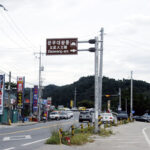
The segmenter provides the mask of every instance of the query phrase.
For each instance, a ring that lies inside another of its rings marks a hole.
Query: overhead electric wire
[[[5,16],[1,14],[2,18],[3,16],[3,20],[5,20],[5,21],[9,27],[16,35],[17,37],[18,35],[19,41],[21,39],[20,43],[21,42],[24,42],[24,44],[25,44],[29,46],[33,48],[32,49],[34,52],[33,47],[33,46],[28,43],[26,39],[25,41],[26,37],[25,39],[24,35],[22,35],[21,31],[20,31],[18,26],[17,28],[17,25],[13,22],[15,21],[11,22],[13,21],[9,19],[8,18],[5,14]],[[22,44],[23,44],[23,43],[22,43]]]
[[[119,38],[120,39],[116,38],[112,38],[114,39],[110,38],[113,39],[110,41],[114,40],[118,43],[119,40],[119,44],[121,43],[126,45],[124,46],[138,47],[139,49],[139,47],[146,50],[149,50],[149,46],[146,46],[146,42],[145,44],[140,44],[141,41],[136,41],[131,39]],[[121,47],[121,45],[117,45],[113,44],[108,44],[111,45]]]
[[[26,42],[27,40],[30,45],[31,46],[34,48],[36,48],[36,47],[29,39],[24,33],[20,27],[15,23],[14,19],[10,16],[8,12],[6,12],[7,15],[16,28],[16,30],[17,28],[20,33],[20,35],[21,33],[24,38],[25,40],[26,38]]]

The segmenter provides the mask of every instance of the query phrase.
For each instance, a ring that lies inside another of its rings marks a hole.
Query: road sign
[[[46,47],[47,45],[46,51],[46,55],[66,55],[77,54],[78,50],[78,39],[76,38],[63,38],[59,39],[47,39],[46,42]]]

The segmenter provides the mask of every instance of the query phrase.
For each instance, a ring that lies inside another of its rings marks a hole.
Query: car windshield
[[[91,114],[88,112],[80,112],[80,114]]]
[[[105,113],[101,114],[101,116],[112,116],[112,114],[110,113]]]
[[[62,115],[66,114],[66,112],[61,112]]]
[[[53,112],[50,114],[58,114],[58,112]]]
[[[122,111],[118,112],[118,114],[127,114],[127,112],[125,111]]]

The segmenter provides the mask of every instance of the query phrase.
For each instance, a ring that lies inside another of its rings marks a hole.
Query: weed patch
[[[109,136],[113,134],[112,130],[107,130],[103,128],[102,130],[101,128],[99,135],[102,136]]]

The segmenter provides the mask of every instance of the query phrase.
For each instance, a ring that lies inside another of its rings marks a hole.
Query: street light
[[[6,11],[8,11],[4,6],[0,4],[0,8],[1,7]]]

